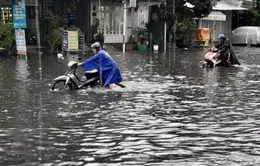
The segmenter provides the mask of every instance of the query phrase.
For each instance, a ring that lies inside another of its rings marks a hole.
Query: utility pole
[[[176,31],[177,21],[177,17],[175,16],[176,14],[176,5],[175,7],[176,0],[173,0],[173,14],[175,18],[174,23],[174,30],[173,43],[173,47],[175,50],[176,46]]]
[[[98,12],[100,13],[98,13],[99,27],[98,27],[100,31],[101,16],[101,0],[99,0],[98,3],[98,10],[99,8]],[[99,31],[98,33],[100,33]]]
[[[125,53],[126,49],[126,23],[127,11],[127,7],[126,0],[124,0],[124,11],[123,26],[123,53]]]
[[[165,20],[164,27],[164,52],[166,52],[167,48],[166,43],[167,45],[167,38],[166,40],[167,36],[167,31],[166,33],[167,29],[167,24]],[[167,5],[165,1],[165,7]]]

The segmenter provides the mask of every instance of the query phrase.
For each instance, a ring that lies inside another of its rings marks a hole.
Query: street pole
[[[98,7],[99,11],[98,15],[99,23],[100,26],[101,13],[101,0],[99,0]]]
[[[39,12],[39,8],[38,10],[39,5],[39,1],[37,0],[35,0],[35,11],[36,23],[36,27],[37,35],[36,33],[37,41],[38,50],[39,60],[39,65],[40,75],[41,73],[42,68],[41,53],[42,55],[41,50],[41,43],[40,36],[40,32],[39,17],[40,19]]]
[[[166,48],[167,41],[166,43],[167,38],[166,40],[167,36],[167,31],[166,33],[167,29],[166,21],[165,20],[164,29],[164,50],[166,53],[167,46]]]
[[[174,50],[176,47],[176,29],[177,19],[175,16],[174,24],[174,35],[173,42],[174,42],[173,45]],[[176,13],[175,0],[173,0],[173,13],[174,17]]]
[[[167,29],[167,25],[165,20],[164,27],[164,50],[166,53],[167,45],[166,47],[167,42],[167,38],[166,40],[167,36],[167,31],[166,33]],[[167,5],[165,1],[165,7]]]
[[[149,33],[149,41],[150,53],[152,51],[152,44],[153,46],[152,40],[152,36],[153,38],[152,33]],[[149,0],[148,2],[149,6],[148,4],[149,9],[149,13],[148,16],[149,14],[148,22],[152,21],[151,20],[151,0]],[[152,54],[150,54],[150,55],[151,55]]]
[[[98,10],[99,8],[98,13],[98,33],[102,33],[100,32],[101,26],[101,0],[99,0],[98,3]]]
[[[126,0],[124,0],[124,12],[123,27],[123,53],[125,53],[126,49],[126,24],[127,10]]]

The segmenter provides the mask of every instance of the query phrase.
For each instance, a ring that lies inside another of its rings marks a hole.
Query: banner
[[[78,37],[78,31],[68,31],[68,49],[71,50],[78,50],[79,46]]]
[[[84,33],[80,33],[79,38],[79,50],[84,51],[85,45],[85,34]]]
[[[22,55],[26,55],[27,53],[26,47],[25,32],[23,29],[17,29],[15,30],[16,42],[17,54]]]
[[[12,0],[12,8],[13,20],[14,28],[27,28],[26,19],[26,11],[25,0],[19,0],[21,1],[16,0]]]

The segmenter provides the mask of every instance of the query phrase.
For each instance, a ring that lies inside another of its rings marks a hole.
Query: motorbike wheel
[[[60,91],[65,89],[65,85],[66,81],[64,80],[59,80],[55,82],[52,87],[52,90],[56,91]],[[68,86],[66,88],[72,89],[72,85],[70,84],[68,84]]]

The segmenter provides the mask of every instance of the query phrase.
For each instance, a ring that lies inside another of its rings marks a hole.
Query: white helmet
[[[99,42],[96,42],[91,45],[91,49],[96,49],[98,52],[101,48],[101,46]]]

